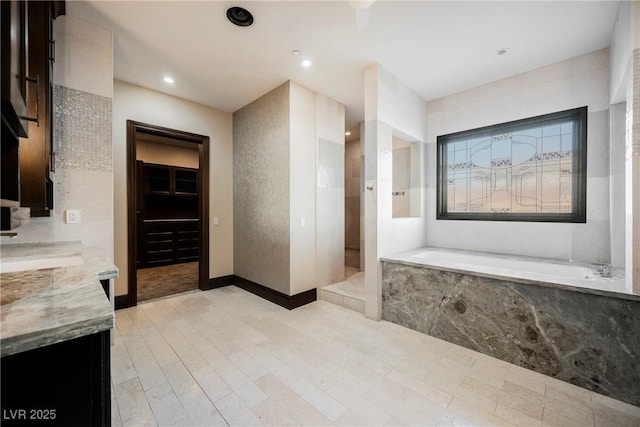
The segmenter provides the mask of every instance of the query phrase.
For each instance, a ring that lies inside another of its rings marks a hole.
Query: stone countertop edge
[[[545,262],[543,261],[553,262],[557,264],[576,265],[580,263],[552,259],[548,259],[532,257],[516,256],[498,254],[465,250],[434,247],[425,247],[417,249],[395,254],[384,257],[380,257],[380,262],[386,262],[397,263],[415,267],[427,268],[431,269],[481,277],[536,286],[595,295],[632,301],[636,301],[640,302],[640,295],[569,285],[516,277],[507,276],[437,265],[431,265],[411,257],[416,254],[427,251],[434,251],[487,256],[492,256],[498,258]]]
[[[57,256],[79,251],[83,258],[83,264],[75,266],[0,274],[0,291],[25,288],[25,296],[0,306],[0,357],[7,356],[108,330],[114,327],[114,312],[110,302],[105,294],[100,281],[114,278],[120,275],[117,267],[101,253],[99,249],[85,248],[75,242],[66,244],[50,244],[51,248],[60,250]],[[39,245],[38,251],[48,245]],[[29,254],[19,255],[26,258]]]

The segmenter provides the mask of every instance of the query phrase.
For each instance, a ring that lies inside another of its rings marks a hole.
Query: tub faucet
[[[598,268],[598,273],[599,273],[601,277],[610,278],[612,277],[611,269],[611,265],[609,264],[602,264],[600,268],[599,270]]]

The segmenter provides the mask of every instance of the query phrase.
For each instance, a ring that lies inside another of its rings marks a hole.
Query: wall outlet
[[[80,210],[66,210],[65,215],[65,220],[67,224],[77,224],[81,222],[80,214]]]

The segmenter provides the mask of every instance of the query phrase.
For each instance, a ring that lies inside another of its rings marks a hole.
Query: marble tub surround
[[[625,282],[625,270],[620,268],[611,268],[611,277],[600,277],[598,272],[599,264],[592,264],[556,259],[481,252],[465,250],[434,247],[426,247],[380,258],[384,261],[391,261],[413,266],[424,266],[434,269],[522,283],[568,290],[598,295],[608,296],[640,301],[640,295],[630,293]],[[539,264],[539,272],[526,271],[518,268],[518,264],[533,264]],[[576,272],[582,272],[584,276],[572,277]],[[562,270],[575,270],[568,274]],[[432,257],[430,252],[437,256]]]
[[[7,273],[0,274],[0,357],[10,355],[110,329],[114,326],[114,316],[112,307],[103,290],[100,280],[115,278],[118,274],[118,269],[96,249],[83,249],[79,243],[56,243],[48,244],[2,245],[2,256],[25,257],[51,255],[80,252],[84,263],[75,266]]]
[[[387,261],[382,261],[382,318],[386,320],[511,363],[635,405],[640,407],[640,334],[637,329],[640,319],[640,301],[632,295],[626,297],[606,296],[596,292],[579,292],[559,286],[553,287],[504,280],[426,267],[417,263]]]

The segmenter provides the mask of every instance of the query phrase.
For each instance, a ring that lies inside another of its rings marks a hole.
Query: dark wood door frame
[[[127,120],[127,200],[128,282],[128,306],[137,306],[137,270],[136,266],[138,226],[137,215],[137,197],[138,181],[136,165],[136,140],[139,133],[156,135],[170,138],[198,145],[199,161],[198,187],[199,235],[200,240],[199,255],[199,289],[204,290],[209,289],[208,285],[209,279],[209,151],[210,137],[129,120]]]

